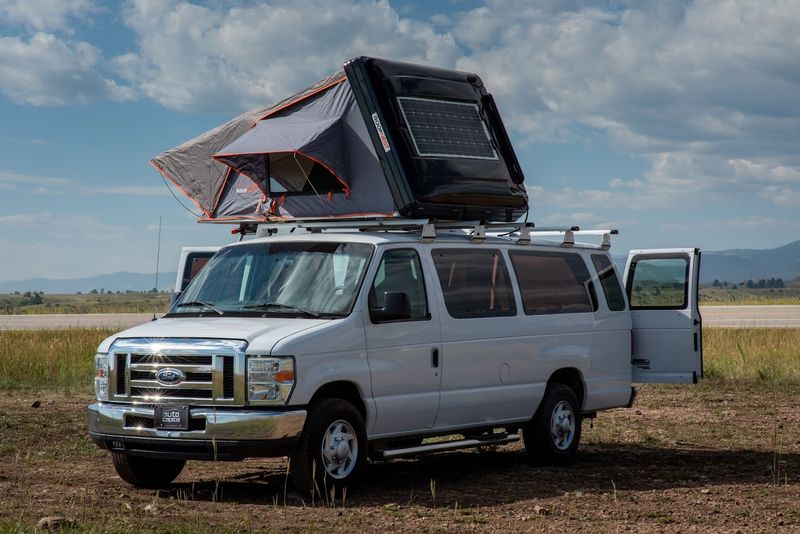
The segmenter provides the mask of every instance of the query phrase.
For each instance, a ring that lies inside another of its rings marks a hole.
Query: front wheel
[[[360,413],[351,403],[341,399],[324,399],[313,406],[309,411],[306,424],[297,449],[291,459],[290,474],[294,486],[301,492],[314,492],[327,498],[329,495],[342,496],[348,488],[352,488],[364,469],[368,452],[365,425]]]
[[[112,460],[116,471],[123,480],[131,485],[142,488],[162,488],[170,484],[181,472],[185,464],[185,460],[177,460],[141,457],[122,453],[112,452]]]
[[[527,452],[532,459],[549,463],[566,463],[574,459],[580,441],[582,421],[579,402],[574,391],[564,384],[551,384],[547,389],[543,400],[536,413],[529,423],[523,428],[525,447]]]

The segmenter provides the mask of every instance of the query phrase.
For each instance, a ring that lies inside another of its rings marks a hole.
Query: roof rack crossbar
[[[362,232],[387,231],[420,232],[420,241],[429,242],[437,239],[437,230],[462,230],[470,232],[470,240],[474,242],[484,242],[488,236],[516,238],[516,244],[523,245],[529,244],[535,239],[546,237],[557,237],[561,239],[560,246],[567,248],[577,246],[607,250],[610,246],[610,236],[619,234],[618,229],[601,229],[581,230],[579,226],[565,226],[537,227],[532,223],[505,223],[474,221],[441,221],[430,219],[407,219],[395,218],[379,219],[372,218],[368,219],[357,219],[317,221],[294,221],[294,227],[313,233],[320,233],[326,230],[357,230]],[[575,236],[594,236],[603,238],[600,244],[584,243],[576,243]],[[273,224],[261,224],[257,235],[269,235],[269,230],[288,223]]]

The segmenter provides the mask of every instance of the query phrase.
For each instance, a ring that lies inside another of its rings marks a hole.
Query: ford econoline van
[[[600,232],[601,245],[574,242],[585,234],[568,228],[542,232],[522,226],[498,236],[479,225],[469,231],[430,224],[399,224],[392,228],[369,226],[331,229],[309,225],[283,235],[267,229],[258,237],[222,247],[202,268],[163,318],[113,335],[100,344],[96,357],[96,402],[89,406],[90,436],[96,444],[109,451],[120,478],[143,488],[167,485],[178,476],[187,460],[237,460],[248,457],[289,456],[292,482],[302,491],[325,488],[341,491],[352,486],[371,459],[386,459],[523,440],[526,452],[536,461],[560,463],[572,460],[580,443],[582,420],[604,410],[633,405],[636,382],[695,383],[702,375],[701,321],[697,305],[699,251],[695,248],[632,251],[621,277],[609,252],[609,232]]]

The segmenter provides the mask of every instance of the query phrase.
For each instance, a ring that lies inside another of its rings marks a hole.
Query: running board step
[[[391,459],[437,452],[447,451],[491,445],[497,445],[515,442],[520,440],[519,434],[498,434],[493,436],[482,438],[474,438],[434,443],[404,448],[386,450],[382,452],[383,459]]]

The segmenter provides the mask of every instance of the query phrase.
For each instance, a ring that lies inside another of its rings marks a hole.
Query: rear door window
[[[629,266],[627,288],[631,309],[682,309],[687,308],[689,271],[689,257],[682,254],[677,254],[672,258],[662,256],[649,258],[645,255],[636,256],[635,261]]]
[[[615,270],[611,261],[608,256],[601,254],[591,254],[592,262],[597,272],[608,307],[612,311],[621,311],[626,309],[625,299]]]
[[[516,307],[507,269],[500,250],[433,249],[432,254],[448,313],[455,318],[468,318],[506,316],[516,315]]]
[[[596,310],[596,299],[593,294],[588,268],[580,255],[572,253],[533,251],[510,251],[511,260],[520,289],[524,310],[527,315],[535,315],[590,312]]]

